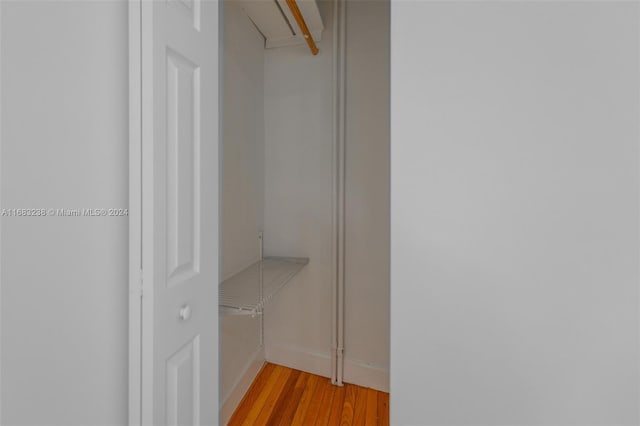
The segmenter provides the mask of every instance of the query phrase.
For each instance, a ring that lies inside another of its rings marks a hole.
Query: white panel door
[[[142,2],[142,201],[142,268],[143,272],[142,339],[142,423],[151,425],[209,425],[218,423],[218,331],[217,292],[219,279],[218,254],[218,2],[213,0],[158,0]]]

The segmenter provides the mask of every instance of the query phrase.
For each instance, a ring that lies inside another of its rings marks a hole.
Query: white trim
[[[640,384],[639,382],[638,391],[639,389],[638,398],[638,415],[640,419]],[[638,9],[636,18],[640,24],[640,6]],[[640,133],[640,116],[638,116],[638,129]],[[639,291],[638,305],[640,308],[640,293]],[[640,355],[638,358],[638,365],[640,371]],[[640,33],[638,33],[638,41],[640,45]],[[639,57],[638,65],[640,68],[640,55]],[[640,327],[640,317],[638,320],[638,324]],[[640,262],[639,263],[639,274],[640,272]],[[640,233],[636,236],[640,237]],[[639,332],[638,336],[640,339],[640,334]],[[639,91],[638,96],[640,96],[640,92]],[[640,141],[637,141],[637,143],[640,143]],[[639,284],[638,282],[639,286],[640,288],[640,282]],[[639,261],[640,259],[636,259]],[[640,76],[637,77],[640,78]]]
[[[264,348],[260,347],[251,358],[246,365],[244,371],[236,381],[229,393],[223,398],[221,405],[220,414],[221,424],[226,425],[247,391],[262,368],[265,362],[265,357]]]
[[[0,245],[0,385],[2,382],[2,359],[1,355],[2,351],[2,323],[1,319],[2,317],[1,313],[2,299],[2,292],[1,273],[2,269],[1,244]],[[1,169],[2,151],[2,114],[1,101],[0,104],[0,184],[2,181],[1,175],[2,167]],[[0,49],[0,99],[2,99],[2,50]],[[0,386],[0,425],[3,424],[2,419],[2,391],[1,393],[2,386]],[[0,29],[2,28],[2,16],[3,2],[0,0]],[[2,232],[2,220],[0,214],[0,243],[2,240],[1,236]],[[0,187],[0,211],[2,207],[2,199],[1,184]],[[2,33],[0,30],[0,47],[2,46]]]
[[[265,351],[266,361],[272,363],[307,372],[324,377],[330,378],[331,372],[329,368],[331,357],[330,353],[313,352],[294,345],[270,345],[266,344]]]
[[[325,377],[330,377],[327,365],[331,358],[330,354],[324,353],[312,352],[294,345],[267,345],[265,354],[267,362],[280,365]],[[385,392],[389,392],[389,370],[386,368],[370,364],[363,361],[351,359],[344,359],[346,373],[343,379],[344,382]]]
[[[154,100],[153,25],[154,1],[141,1],[140,18],[141,96],[141,159],[140,163],[141,171],[141,234],[142,282],[141,339],[141,424],[152,426],[154,417],[154,335],[153,331],[154,319],[154,249],[155,245],[154,190],[154,130],[153,126]]]
[[[129,0],[129,140],[129,289],[129,361],[128,417],[130,426],[139,426],[141,422],[141,326],[142,290],[141,261],[141,199],[142,195],[141,180],[141,148],[142,140],[141,117],[141,13],[141,0]]]
[[[344,359],[345,369],[344,381],[350,383],[384,392],[389,392],[389,369],[367,363],[363,361],[348,359]]]

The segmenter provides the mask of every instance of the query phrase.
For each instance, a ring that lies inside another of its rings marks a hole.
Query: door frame
[[[142,308],[143,281],[142,276],[142,148],[143,141],[142,134],[142,53],[141,49],[142,39],[142,0],[129,0],[128,6],[129,72],[129,320],[128,425],[133,426],[142,426],[142,373],[143,369],[142,334],[143,327]]]

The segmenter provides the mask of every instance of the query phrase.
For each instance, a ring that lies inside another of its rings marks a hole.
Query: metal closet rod
[[[303,17],[301,13],[295,0],[285,0],[294,17],[299,27],[303,33],[303,35],[311,51],[314,56],[318,54],[319,50],[314,41]]]

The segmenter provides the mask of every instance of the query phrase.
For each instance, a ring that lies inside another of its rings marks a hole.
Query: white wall
[[[264,190],[264,64],[264,39],[238,3],[234,1],[224,1],[224,20],[222,24],[224,29],[223,71],[223,130],[222,235],[222,247],[223,277],[228,277],[238,272],[259,259],[258,233],[263,230]]]
[[[349,383],[356,383],[388,391],[389,361],[389,101],[389,0],[347,1],[346,6],[346,180],[346,204],[345,227],[346,238],[345,273],[345,353],[344,380]]]
[[[264,184],[264,80],[263,76],[264,52],[264,39],[236,1],[225,1],[224,6],[223,75],[223,164],[222,195],[222,274],[225,279],[260,259],[258,234],[263,228]],[[221,391],[223,420],[228,418],[244,393],[264,355],[260,347],[260,323],[258,317],[222,315],[221,320]]]
[[[638,424],[639,354],[638,276],[639,234],[639,161],[638,152],[639,34],[638,4],[634,2],[392,2],[391,267],[392,281],[391,423],[399,425]]]
[[[268,360],[326,376],[330,375],[332,267],[331,259],[332,207],[332,118],[333,111],[331,3],[319,2],[320,10],[325,26],[322,39],[318,44],[321,53],[313,57],[306,45],[265,50],[265,251],[267,255],[305,256],[310,258],[310,262],[265,309],[265,347]]]
[[[127,208],[128,198],[128,64],[127,2],[123,0],[83,2],[42,1],[20,2],[5,1],[1,2],[1,152],[0,204],[2,208]],[[128,221],[126,217],[1,217],[1,385],[2,425],[47,424],[52,425],[123,424],[127,422],[128,248]]]

